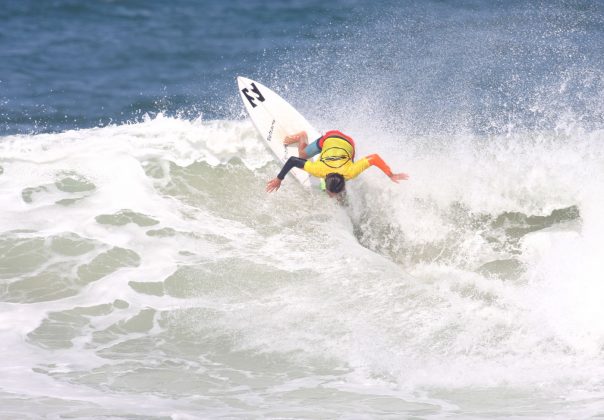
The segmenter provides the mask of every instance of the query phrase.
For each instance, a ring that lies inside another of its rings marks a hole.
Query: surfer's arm
[[[277,177],[268,182],[266,187],[266,191],[270,192],[278,190],[283,180],[287,174],[291,169],[295,167],[303,169],[307,159],[298,158],[300,157],[291,156],[287,161],[277,176]]]
[[[390,168],[378,154],[373,154],[366,157],[366,158],[371,166],[375,166],[379,168],[381,170],[390,178],[393,174]]]
[[[393,173],[390,168],[378,154],[373,154],[366,157],[366,158],[371,166],[376,166],[381,170],[394,182],[398,183],[398,181],[408,179],[408,175],[405,173]]]
[[[286,162],[285,164],[277,176],[278,179],[283,180],[287,174],[292,168],[296,167],[302,169],[303,169],[305,164],[307,160],[306,159],[298,158],[300,157],[291,156]]]

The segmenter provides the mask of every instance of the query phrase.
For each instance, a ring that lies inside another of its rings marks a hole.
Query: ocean
[[[0,12],[0,419],[507,419],[583,419],[604,417],[604,2],[577,0],[544,1],[432,0],[422,1],[300,0],[276,1],[6,0]],[[358,157],[378,152],[395,172],[408,172],[410,180],[395,184],[373,167],[347,185],[347,202],[342,206],[319,191],[307,192],[289,175],[278,192],[266,194],[264,185],[280,170],[247,117],[236,86],[236,76],[253,78],[281,94],[320,131],[339,129],[356,139]]]

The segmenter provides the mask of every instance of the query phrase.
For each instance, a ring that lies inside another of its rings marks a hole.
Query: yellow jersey
[[[314,162],[309,160],[305,162],[303,169],[310,174],[316,177],[324,178],[331,173],[337,173],[343,176],[347,180],[352,179],[356,177],[371,166],[376,165],[389,176],[393,175],[390,169],[378,155],[370,155],[356,162],[353,161],[355,152],[354,142],[351,138],[340,132],[334,130],[326,133],[319,141],[319,147],[321,147],[321,153],[319,159]]]

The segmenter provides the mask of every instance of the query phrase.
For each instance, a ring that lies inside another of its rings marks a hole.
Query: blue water
[[[452,131],[461,124],[474,130],[499,131],[507,125],[552,128],[564,112],[592,126],[602,125],[602,72],[604,61],[604,7],[600,1],[513,2],[467,1],[457,2],[435,1],[424,2],[302,1],[275,2],[253,1],[178,1],[174,2],[116,1],[24,1],[4,3],[0,15],[0,128],[7,133],[59,131],[135,120],[146,113],[166,112],[189,116],[202,114],[210,118],[234,117],[239,111],[234,105],[234,76],[241,74],[261,80],[277,89],[288,86],[308,114],[321,115],[337,101],[338,116],[351,112],[372,112],[381,120],[405,121],[407,129],[419,133],[430,131]]]
[[[604,216],[604,1],[282,1],[4,0],[0,8],[0,418],[172,419],[223,418],[340,418],[344,419],[455,418],[598,418],[604,413]],[[280,171],[246,115],[235,83],[239,74],[256,80],[282,94],[319,130],[340,129],[355,138],[358,157],[378,152],[394,171],[410,173],[410,179],[395,185],[373,167],[347,185],[347,203],[341,207],[317,191],[309,193],[287,176],[279,192],[266,194],[264,185]]]
[[[307,58],[316,40],[328,41],[330,25],[342,25],[350,15],[355,15],[355,2],[286,2],[242,1],[238,2],[190,1],[164,2],[131,1],[127,2],[99,1],[87,2],[73,1],[25,2],[7,2],[2,6],[0,36],[1,65],[0,70],[2,107],[1,126],[7,132],[45,131],[87,127],[131,120],[147,112],[169,111],[187,114],[206,113],[214,117],[227,115],[226,104],[234,95],[234,78],[239,74],[262,77],[274,72],[274,66],[284,66],[283,53],[296,51]]]

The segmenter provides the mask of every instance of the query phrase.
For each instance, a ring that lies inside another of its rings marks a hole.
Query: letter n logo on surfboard
[[[242,89],[243,94],[250,103],[254,109],[257,106],[256,101],[264,102],[265,100],[264,96],[261,94],[255,83],[251,83],[251,90],[247,88]],[[256,95],[254,98],[250,93],[250,92]]]

